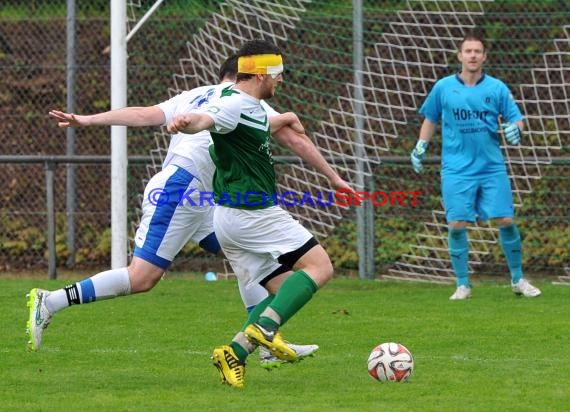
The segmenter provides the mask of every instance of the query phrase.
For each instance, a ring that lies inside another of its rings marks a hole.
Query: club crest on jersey
[[[258,151],[266,154],[271,165],[272,163],[273,165],[274,161],[272,157],[272,154],[269,143],[269,139],[267,139],[266,142],[259,146]]]

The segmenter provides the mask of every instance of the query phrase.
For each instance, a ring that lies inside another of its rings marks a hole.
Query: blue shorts
[[[466,177],[453,175],[449,176],[442,176],[441,182],[442,196],[447,222],[460,221],[475,222],[477,218],[484,221],[499,218],[514,218],[514,209],[510,181],[506,172],[484,176]]]

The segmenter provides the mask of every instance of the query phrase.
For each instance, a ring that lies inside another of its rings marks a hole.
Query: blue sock
[[[520,233],[516,224],[512,224],[512,225],[499,228],[499,239],[511,274],[512,282],[517,283],[522,277],[522,246]]]
[[[466,228],[449,228],[448,233],[448,246],[451,262],[456,278],[456,283],[457,287],[462,286],[470,287],[468,275],[468,264],[469,248]]]

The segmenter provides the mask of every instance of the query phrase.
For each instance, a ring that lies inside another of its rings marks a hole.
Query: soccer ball
[[[368,359],[368,371],[370,376],[374,379],[380,381],[394,381],[403,382],[407,381],[413,372],[414,364],[413,358],[411,353],[404,345],[397,343],[392,342],[388,343],[383,343],[375,347],[372,351]]]

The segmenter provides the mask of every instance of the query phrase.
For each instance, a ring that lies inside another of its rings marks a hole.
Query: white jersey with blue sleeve
[[[466,86],[457,73],[440,79],[436,83],[428,95],[419,112],[432,123],[438,123],[441,119],[442,137],[442,175],[450,174],[468,176],[486,175],[506,171],[506,165],[500,148],[499,129],[499,115],[507,122],[515,122],[524,119],[511,93],[502,81],[486,74],[473,86]]]
[[[189,135],[182,133],[178,133],[172,136],[169,144],[168,151],[163,163],[163,169],[170,164],[174,164],[187,170],[193,175],[204,183],[210,188],[214,169],[214,166],[208,154],[208,147],[213,143],[209,131],[203,131],[193,135]],[[165,114],[165,124],[168,124],[175,116],[194,111],[206,106],[212,100],[218,97],[222,89],[233,84],[229,82],[216,85],[204,86],[183,92],[157,105]]]

